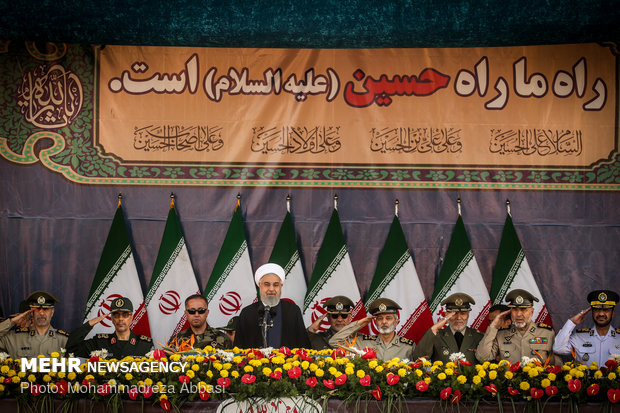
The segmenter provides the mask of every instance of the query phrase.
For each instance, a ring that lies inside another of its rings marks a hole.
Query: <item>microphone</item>
[[[275,316],[275,309],[273,309],[269,306],[263,303],[263,308],[259,311],[262,311],[262,318],[259,323],[259,327],[261,327],[261,330],[263,342],[263,348],[267,348],[267,332],[268,328],[273,327],[273,324],[271,318],[271,312],[273,311]]]
[[[263,326],[268,326],[269,324],[271,308],[267,305],[264,305],[264,306],[263,310],[262,308],[263,314],[262,320],[260,325]]]

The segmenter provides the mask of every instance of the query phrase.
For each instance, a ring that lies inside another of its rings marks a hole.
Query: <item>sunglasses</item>
[[[187,312],[191,315],[193,315],[197,313],[199,314],[203,314],[208,310],[205,308],[201,308],[197,309],[186,309]]]
[[[329,313],[330,317],[335,319],[340,318],[346,319],[349,315],[349,313]]]

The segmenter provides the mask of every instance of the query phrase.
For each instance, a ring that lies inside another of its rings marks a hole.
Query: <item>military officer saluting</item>
[[[596,290],[589,293],[587,297],[590,307],[582,311],[566,321],[565,325],[557,334],[553,349],[558,354],[567,355],[571,354],[571,348],[575,350],[577,360],[590,366],[595,361],[600,367],[614,354],[620,354],[620,328],[615,328],[610,324],[613,318],[615,305],[617,304],[619,297],[618,293],[610,290]],[[594,328],[582,328],[576,329],[577,325],[585,321],[586,315],[591,310],[594,323]]]
[[[109,314],[106,314],[88,321],[71,333],[67,342],[67,352],[72,353],[76,356],[85,358],[89,357],[91,352],[104,349],[108,351],[108,356],[111,358],[121,359],[127,356],[143,356],[152,349],[152,341],[149,337],[137,335],[130,330],[130,325],[133,319],[133,306],[130,300],[125,297],[116,299],[112,302],[110,314],[115,330],[112,334],[104,333],[97,334],[92,338],[85,340],[85,338],[96,324],[102,321]]]
[[[312,349],[320,350],[333,348],[328,341],[343,328],[350,323],[352,310],[356,305],[347,297],[339,295],[331,298],[324,303],[324,307],[327,312],[321,317],[317,318],[307,330]],[[324,331],[317,332],[321,323],[326,316],[330,324],[330,328]]]
[[[345,346],[349,337],[367,325],[374,319],[379,333],[378,335],[366,335],[358,336],[354,346],[358,349],[373,348],[379,360],[390,360],[397,357],[401,359],[412,360],[415,347],[415,343],[411,340],[397,335],[395,331],[399,323],[398,312],[401,308],[396,302],[387,298],[379,298],[370,303],[368,310],[371,315],[351,323],[342,329],[329,340],[329,344],[334,347]]]
[[[443,300],[441,304],[445,306],[447,316],[439,321],[426,332],[416,347],[414,353],[414,358],[418,358],[422,357],[429,358],[433,362],[439,360],[445,363],[450,362],[450,355],[454,353],[462,353],[467,361],[472,363],[476,363],[476,350],[479,343],[483,336],[483,334],[477,330],[467,326],[470,312],[471,312],[471,304],[475,304],[473,298],[464,293],[455,293]],[[442,328],[448,323],[449,328]]]
[[[11,357],[16,358],[24,357],[29,358],[41,355],[50,356],[52,352],[60,352],[66,345],[68,334],[64,331],[53,328],[50,323],[54,312],[54,304],[60,301],[53,295],[44,291],[35,291],[26,298],[27,309],[20,307],[21,313],[0,323],[0,350],[8,353]],[[14,330],[10,329],[14,325],[18,326]]]
[[[544,363],[550,358],[550,364],[561,364],[560,358],[553,353],[553,347],[555,335],[551,327],[542,323],[532,323],[533,310],[533,301],[540,301],[526,290],[516,289],[509,292],[505,298],[510,309],[499,314],[487,329],[477,348],[477,357],[479,361],[496,361],[497,356],[513,363],[522,361],[522,357],[537,358]],[[509,312],[512,320],[512,325],[508,327],[501,327],[504,318]]]

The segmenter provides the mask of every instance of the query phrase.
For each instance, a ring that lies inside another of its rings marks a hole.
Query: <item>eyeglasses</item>
[[[329,313],[330,317],[335,319],[340,318],[346,319],[349,315],[349,313]]]
[[[197,313],[199,314],[203,314],[208,310],[205,308],[201,308],[197,309],[186,309],[187,312],[191,315],[193,315]]]

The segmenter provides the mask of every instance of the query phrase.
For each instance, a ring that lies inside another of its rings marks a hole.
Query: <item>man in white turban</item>
[[[298,306],[286,300],[280,301],[282,287],[285,279],[285,272],[280,265],[273,263],[267,263],[257,269],[254,276],[255,282],[259,288],[260,301],[247,306],[240,312],[234,343],[238,348],[256,348],[271,347],[278,348],[284,346],[291,348],[306,348],[310,347],[301,312]]]

